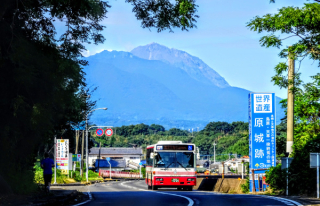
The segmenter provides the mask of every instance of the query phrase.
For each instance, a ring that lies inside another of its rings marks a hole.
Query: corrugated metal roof
[[[111,160],[109,161],[110,163],[112,168],[126,168],[126,161],[124,160]],[[98,164],[100,168],[109,168],[110,166],[108,162],[108,161],[104,160],[96,160],[95,165],[96,168],[98,168]],[[99,165],[98,163],[99,161]]]
[[[142,148],[130,148],[113,147],[109,148],[101,148],[101,155],[142,155]],[[99,147],[94,147],[89,150],[91,150],[89,154],[92,155],[98,155],[99,153]]]

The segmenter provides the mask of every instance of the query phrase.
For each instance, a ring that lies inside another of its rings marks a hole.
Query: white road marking
[[[302,204],[293,200],[284,198],[269,196],[257,195],[259,196],[268,198],[276,200],[287,204],[288,205],[293,205],[302,206]]]
[[[263,197],[276,200],[291,206],[291,205],[302,206],[302,204],[293,200],[284,198],[270,196],[260,195],[255,195],[258,196]],[[193,206],[194,202],[193,200],[185,196],[174,194],[162,192],[151,191],[149,190],[139,189],[135,187],[128,186],[123,183],[127,183],[125,182],[122,182],[121,185],[126,187],[143,191],[153,192],[163,194],[175,196],[181,197],[187,199],[189,202],[188,206]],[[201,192],[210,193],[212,192],[198,191],[194,191],[197,192]],[[126,182],[131,182],[132,181],[128,181]],[[215,193],[218,194],[220,193]]]
[[[188,206],[193,206],[194,202],[191,198],[185,196],[174,194],[162,192],[157,192],[153,191],[156,193],[164,194],[169,195],[181,197],[187,199],[189,202]]]
[[[168,195],[181,197],[187,199],[189,202],[188,206],[193,206],[194,202],[191,198],[185,196],[174,194],[162,192],[151,191],[142,189],[139,189],[135,187],[128,186],[124,184],[126,182],[122,182],[124,183],[121,183],[121,185],[126,187],[131,188],[138,190],[140,190],[144,191],[157,193],[162,194]],[[130,182],[132,181],[127,181]]]
[[[89,197],[89,200],[85,201],[81,203],[75,204],[77,205],[71,205],[74,206],[79,206],[87,203],[91,201],[92,200],[92,196],[89,190],[89,188],[87,193]]]

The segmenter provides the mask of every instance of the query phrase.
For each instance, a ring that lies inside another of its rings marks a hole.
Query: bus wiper
[[[173,163],[175,162],[171,162],[166,168],[165,166],[165,170],[167,170],[168,167]]]
[[[181,163],[177,161],[177,163],[183,167],[186,171],[189,171],[185,168],[187,167],[184,167]]]

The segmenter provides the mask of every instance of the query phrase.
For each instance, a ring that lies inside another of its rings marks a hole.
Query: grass
[[[81,178],[80,173],[80,171],[79,170],[73,171],[69,171],[69,177],[65,174],[61,174],[61,172],[60,170],[56,170],[56,182],[59,184],[68,184],[78,182],[86,182],[86,175],[84,172]],[[44,184],[43,173],[43,171],[39,165],[35,165],[34,170],[34,182],[38,184]],[[99,177],[99,174],[89,170],[88,176],[88,180],[90,181],[94,181],[103,180],[103,178]],[[54,183],[54,170],[53,172],[52,183]]]

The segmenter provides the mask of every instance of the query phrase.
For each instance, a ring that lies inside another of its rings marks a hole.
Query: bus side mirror
[[[154,157],[154,153],[152,153],[154,152],[150,153],[150,158],[153,159]]]

